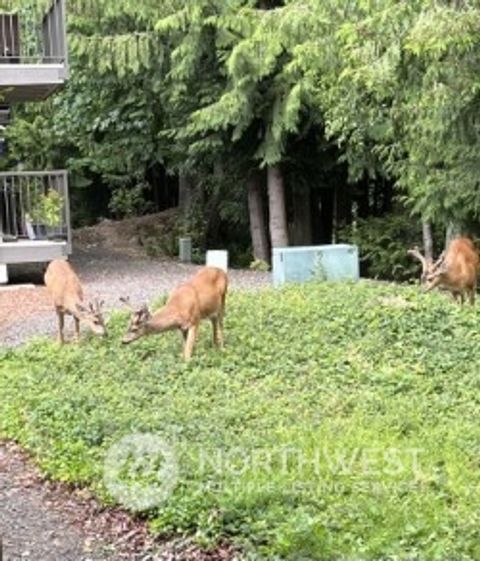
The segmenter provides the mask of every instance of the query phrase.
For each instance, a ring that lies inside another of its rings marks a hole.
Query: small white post
[[[0,285],[4,284],[8,284],[8,272],[7,265],[5,264],[0,264]]]
[[[228,250],[208,250],[206,254],[206,266],[218,267],[226,272],[228,271]]]

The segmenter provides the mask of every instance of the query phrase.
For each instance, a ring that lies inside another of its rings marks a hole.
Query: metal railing
[[[66,64],[66,23],[65,0],[0,0],[0,64]]]
[[[64,240],[71,244],[70,212],[69,207],[67,171],[26,172],[0,172],[0,240],[7,241],[13,241],[25,239],[34,240]]]
[[[10,122],[11,112],[10,107],[7,105],[0,104],[0,141],[2,137],[3,128]]]

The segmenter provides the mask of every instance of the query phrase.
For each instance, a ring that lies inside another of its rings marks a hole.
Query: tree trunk
[[[200,233],[195,231],[195,218],[194,214],[195,198],[198,198],[198,191],[195,193],[193,177],[184,174],[180,174],[179,179],[179,202],[178,207],[180,211],[180,221],[182,229],[184,235],[188,235],[193,236],[194,234],[198,237]]]
[[[338,230],[339,202],[339,191],[337,185],[333,189],[333,200],[332,223],[332,230],[331,243],[336,245],[337,241]]]
[[[207,194],[207,198],[205,211],[207,235],[207,244],[215,245],[219,243],[219,235],[221,223],[219,207],[222,197],[223,182],[225,175],[225,171],[221,161],[216,161],[213,166],[214,186],[213,191]]]
[[[369,181],[367,177],[364,177],[361,181],[357,183],[357,187],[358,193],[356,197],[356,201],[358,205],[358,218],[367,218],[371,216],[370,199],[370,185]]]
[[[255,259],[262,260],[268,263],[270,262],[270,256],[263,200],[263,193],[262,176],[259,171],[255,171],[250,176],[248,180],[248,203],[250,223],[250,230],[253,249],[253,254]]]
[[[335,208],[334,233],[333,238],[336,242],[338,239],[338,234],[341,229],[352,223],[352,191],[347,184],[347,179],[345,178],[343,182],[341,176],[335,190]]]
[[[188,215],[192,205],[193,197],[193,186],[191,178],[185,174],[180,174],[179,179],[179,201],[178,205],[181,211],[184,216]]]
[[[285,188],[283,175],[279,165],[268,166],[268,179],[269,217],[269,224],[270,236],[272,247],[285,247],[289,245],[288,238],[288,232],[285,199]]]
[[[428,221],[423,221],[422,224],[423,239],[424,251],[425,258],[429,260],[433,260],[433,241],[431,223]]]
[[[334,200],[334,190],[330,188],[325,188],[320,190],[320,243],[325,244],[332,244],[333,234]]]
[[[293,220],[291,224],[290,235],[290,240],[293,245],[312,245],[312,233],[311,198],[311,188],[308,187],[300,190],[296,190],[292,193],[293,209]]]
[[[393,189],[393,185],[391,181],[383,179],[383,195],[382,214],[389,212],[391,212],[392,208]]]

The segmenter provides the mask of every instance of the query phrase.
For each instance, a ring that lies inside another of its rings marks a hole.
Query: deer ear
[[[84,313],[88,311],[87,310],[82,304],[78,303],[76,305],[76,309],[80,312]]]

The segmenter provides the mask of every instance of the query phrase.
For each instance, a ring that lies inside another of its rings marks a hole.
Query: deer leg
[[[219,316],[211,319],[212,326],[213,330],[213,342],[216,347],[222,348],[223,346],[223,336],[221,326],[221,320]]]
[[[76,341],[79,341],[80,337],[80,320],[75,316],[73,316],[74,320],[75,332],[75,337]]]
[[[469,291],[469,301],[472,306],[475,305],[476,287],[476,286],[472,287],[471,287]]]
[[[63,334],[64,326],[64,314],[61,310],[57,309],[56,309],[58,325],[58,340],[60,344],[64,344],[64,332]]]
[[[211,320],[213,336],[213,342],[214,346],[218,346],[218,320],[216,317],[212,317]]]
[[[222,304],[220,312],[218,318],[218,323],[219,335],[220,345],[223,349],[224,341],[224,323],[225,307],[225,303],[226,295],[224,294],[222,298]]]
[[[223,316],[221,311],[216,318],[212,318],[213,334],[213,343],[218,347],[223,348]]]
[[[450,293],[454,302],[459,304],[460,305],[464,304],[463,303],[463,293],[455,291],[453,291]]]
[[[197,333],[198,325],[193,325],[188,329],[183,351],[183,356],[186,361],[189,361],[192,355],[193,349],[195,342]]]

